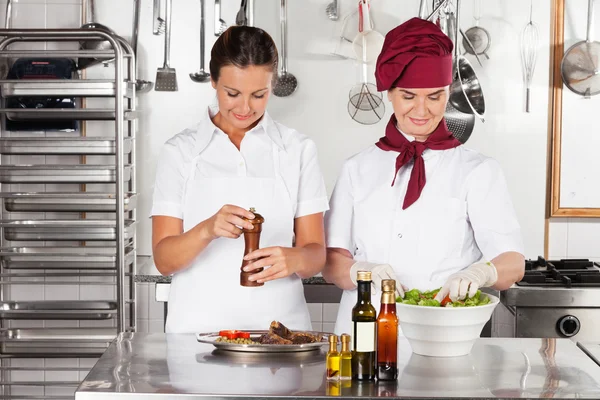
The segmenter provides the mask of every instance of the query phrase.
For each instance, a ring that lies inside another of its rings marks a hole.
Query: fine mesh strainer
[[[578,42],[568,49],[563,58],[561,65],[561,72],[562,78],[566,86],[574,93],[587,97],[600,93],[600,73],[598,65],[600,58],[600,43],[591,39],[593,16],[593,0],[588,0],[588,16],[586,40]]]

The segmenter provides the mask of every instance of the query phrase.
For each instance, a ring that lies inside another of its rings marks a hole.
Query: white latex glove
[[[404,297],[404,290],[402,285],[398,282],[393,268],[388,264],[380,264],[360,261],[353,264],[350,270],[350,276],[353,283],[357,286],[357,271],[370,271],[373,285],[376,290],[381,291],[381,283],[383,279],[392,279],[396,281],[396,296]]]
[[[489,287],[495,284],[498,278],[497,268],[490,262],[477,262],[466,268],[451,275],[434,299],[440,302],[449,294],[451,300],[453,301],[466,299],[464,297],[473,297],[479,288],[485,287]]]

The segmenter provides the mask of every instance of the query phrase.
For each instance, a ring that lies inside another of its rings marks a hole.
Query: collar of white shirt
[[[196,127],[197,135],[195,146],[195,154],[200,154],[208,145],[214,135],[218,132],[223,132],[213,123],[212,119],[217,113],[219,111],[218,107],[207,107],[204,117]],[[266,110],[264,115],[256,126],[246,133],[248,133],[257,131],[264,134],[259,135],[269,141],[269,143],[273,142],[281,149],[285,151],[285,147],[279,129]]]

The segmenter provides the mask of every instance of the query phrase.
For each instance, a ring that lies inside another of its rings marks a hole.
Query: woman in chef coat
[[[373,304],[379,311],[380,281],[386,278],[396,279],[400,294],[407,289],[431,290],[442,287],[436,299],[441,300],[448,294],[454,300],[473,294],[479,288],[488,286],[503,291],[522,278],[524,271],[523,247],[520,229],[501,168],[497,161],[464,147],[449,132],[444,117],[452,75],[452,42],[435,24],[415,17],[387,33],[375,72],[378,91],[386,91],[394,111],[381,140],[345,161],[334,189],[325,221],[327,244],[327,261],[323,274],[326,280],[344,289],[335,330],[338,334],[351,331],[351,311],[356,301],[356,276],[358,270],[371,270],[374,284]]]
[[[158,162],[152,209],[152,236],[154,263],[162,275],[173,275],[169,297],[166,331],[181,333],[218,331],[222,329],[268,329],[270,322],[276,319],[291,329],[310,330],[311,326],[301,279],[310,277],[321,271],[325,261],[323,214],[328,207],[326,191],[317,158],[316,146],[310,138],[273,120],[266,111],[278,58],[275,42],[265,31],[253,27],[238,26],[230,28],[218,38],[211,52],[210,74],[219,107],[204,109],[201,122],[169,139],[163,147]],[[246,268],[251,271],[265,266],[265,270],[254,274],[249,278],[265,285],[258,287],[240,287],[240,270],[245,246],[241,227],[251,228],[252,224],[246,220],[254,218],[251,207],[264,217],[259,249],[247,256],[253,262]]]

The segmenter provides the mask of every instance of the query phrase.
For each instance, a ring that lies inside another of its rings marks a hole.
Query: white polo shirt
[[[327,193],[318,161],[316,145],[309,137],[274,121],[266,112],[258,124],[246,134],[238,150],[225,133],[213,124],[211,117],[217,114],[218,109],[209,107],[203,120],[194,127],[185,130],[168,140],[164,145],[159,157],[155,182],[151,215],[169,216],[183,219],[183,200],[185,193],[185,187],[192,168],[195,168],[195,176],[208,178],[231,177],[275,177],[272,148],[274,142],[281,150],[281,165],[285,165],[285,171],[280,171],[284,180],[295,211],[295,218],[326,211],[328,207]],[[194,159],[195,165],[191,166]]]
[[[414,162],[409,163],[399,170],[394,187],[391,186],[394,175],[397,152],[382,150],[373,145],[347,160],[343,166],[330,201],[330,208],[325,217],[327,247],[348,249],[357,261],[388,263],[394,268],[399,282],[410,289],[430,290],[441,287],[451,274],[483,258],[490,260],[506,251],[523,252],[521,232],[500,165],[494,160],[462,146],[447,150],[426,150],[423,154],[426,173],[426,184],[418,200],[405,210],[401,208]],[[356,290],[344,291],[335,333],[349,332],[352,306],[356,303]],[[373,303],[379,311],[379,294],[373,293]]]

